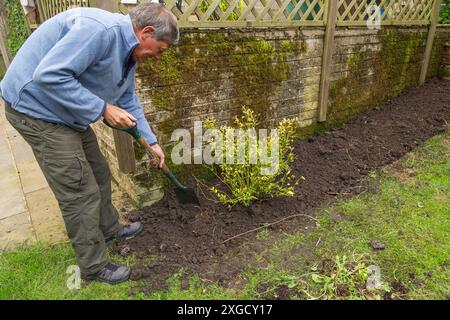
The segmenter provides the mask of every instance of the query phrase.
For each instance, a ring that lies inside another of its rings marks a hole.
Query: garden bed
[[[191,205],[179,206],[174,195],[171,191],[159,202],[152,206],[128,214],[131,221],[139,220],[144,223],[145,228],[142,235],[114,249],[125,255],[135,253],[140,261],[133,272],[133,279],[145,278],[149,280],[149,288],[164,288],[166,278],[182,268],[189,274],[198,273],[203,278],[213,281],[225,281],[236,276],[249,263],[245,259],[245,249],[241,245],[255,237],[256,232],[251,232],[230,240],[234,236],[296,214],[314,215],[317,208],[327,205],[339,195],[355,195],[367,191],[361,180],[371,171],[394,161],[435,135],[445,131],[445,122],[450,120],[450,82],[435,79],[430,81],[422,87],[414,88],[373,110],[351,120],[341,127],[295,143],[296,160],[293,167],[296,176],[306,178],[297,185],[295,197],[274,199],[255,203],[248,208],[236,206],[229,210],[225,207],[205,199],[205,195],[196,187],[201,200],[201,207]],[[306,216],[298,216],[270,226],[274,229],[290,231],[304,227],[314,226],[314,219]],[[231,264],[230,257],[238,251],[241,259],[233,259]]]

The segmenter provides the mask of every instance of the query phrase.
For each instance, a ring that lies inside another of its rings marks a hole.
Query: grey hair
[[[134,26],[139,29],[142,29],[148,26],[154,27],[155,31],[153,37],[156,40],[162,40],[167,42],[172,45],[176,45],[179,40],[179,32],[177,18],[173,13],[162,4],[158,3],[147,2],[139,5],[131,10],[129,13],[131,20]]]

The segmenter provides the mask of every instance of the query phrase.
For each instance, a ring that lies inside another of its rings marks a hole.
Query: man
[[[135,237],[143,228],[142,224],[119,225],[118,214],[111,201],[111,181],[109,167],[99,149],[95,134],[89,125],[102,117],[114,127],[124,128],[136,125],[161,161],[153,165],[162,167],[164,155],[145,118],[134,89],[136,63],[151,57],[159,59],[164,51],[178,42],[179,34],[176,17],[161,4],[147,3],[136,7],[126,16],[92,8],[79,8],[66,11],[43,23],[29,38],[20,49],[0,84],[0,93],[5,101],[6,118],[31,146],[35,156],[59,204],[70,240],[74,247],[82,278],[114,284],[127,280],[132,272],[129,268],[108,262],[105,249],[107,244],[116,239],[121,240]]]

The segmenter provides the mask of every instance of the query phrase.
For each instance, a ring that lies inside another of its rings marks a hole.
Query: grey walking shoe
[[[114,240],[128,240],[133,238],[139,234],[143,229],[143,226],[141,222],[135,222],[128,225],[122,225],[119,231],[116,236],[109,237],[105,239],[106,246],[112,244]]]
[[[95,280],[113,285],[126,281],[130,278],[131,273],[131,269],[127,267],[118,265],[108,262],[100,271],[94,274],[85,276],[83,278],[84,280],[91,281]]]

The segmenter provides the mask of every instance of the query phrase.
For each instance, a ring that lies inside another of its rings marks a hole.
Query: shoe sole
[[[94,277],[82,277],[82,281],[83,280],[87,282],[97,281],[111,285],[115,285],[129,280],[131,276],[132,271],[130,268],[129,274],[128,272],[127,277],[119,280],[113,281],[102,280],[98,278]]]

